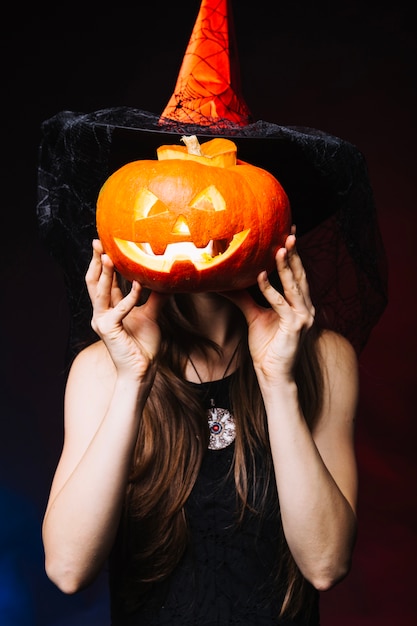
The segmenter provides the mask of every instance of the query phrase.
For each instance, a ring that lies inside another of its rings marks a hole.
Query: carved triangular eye
[[[193,208],[202,210],[211,211],[222,211],[226,209],[226,202],[224,198],[217,188],[213,184],[207,187],[196,196],[190,206]]]
[[[172,233],[177,234],[186,235],[190,235],[190,231],[186,220],[181,214],[176,221],[172,230]]]
[[[136,199],[134,207],[134,217],[136,220],[153,215],[164,212],[168,209],[161,202],[156,195],[146,188],[142,188],[138,193]]]

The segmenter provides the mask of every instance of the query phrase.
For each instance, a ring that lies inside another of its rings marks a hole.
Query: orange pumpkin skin
[[[232,165],[228,157],[223,165],[205,164],[205,158],[183,155],[173,158],[169,154],[161,160],[141,160],[126,164],[108,178],[100,191],[97,203],[97,230],[104,249],[121,275],[130,280],[138,280],[143,286],[159,292],[180,293],[219,291],[242,289],[254,284],[260,271],[271,271],[275,265],[275,255],[290,231],[291,215],[288,197],[279,182],[267,171],[240,161]]]

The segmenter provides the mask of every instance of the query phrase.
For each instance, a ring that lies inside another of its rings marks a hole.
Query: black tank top
[[[286,583],[275,579],[276,564],[279,557],[279,520],[274,506],[261,517],[247,512],[241,524],[236,522],[236,493],[233,475],[229,471],[233,461],[234,447],[233,443],[225,448],[218,450],[207,450],[198,478],[186,506],[186,513],[190,531],[189,546],[180,563],[167,581],[155,586],[146,603],[132,615],[113,614],[112,626],[319,626],[317,593],[311,590],[314,596],[313,609],[310,618],[303,614],[292,620],[278,618],[285,591],[280,590],[280,581],[284,588]],[[215,398],[216,406],[230,410],[229,389],[233,374],[220,381],[198,385],[204,407],[209,409],[211,396]]]

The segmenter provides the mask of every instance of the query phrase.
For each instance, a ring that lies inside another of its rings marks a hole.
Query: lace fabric
[[[236,142],[240,159],[267,169],[280,180],[290,199],[293,218],[297,228],[298,245],[307,273],[319,323],[345,335],[360,353],[372,329],[384,311],[387,301],[387,267],[364,156],[352,144],[314,129],[289,127],[259,121],[244,127],[230,127],[220,133]],[[220,134],[217,128],[184,125],[174,122],[161,129],[158,117],[150,113],[122,106],[86,114],[64,111],[44,122],[39,153],[37,214],[41,239],[64,270],[72,321],[70,343],[73,353],[94,337],[90,328],[91,308],[84,280],[91,254],[91,240],[97,236],[95,220],[96,200],[102,184],[113,171],[125,163],[137,159],[156,158],[156,147],[169,143],[179,143],[182,134],[196,134],[201,141]]]
[[[315,602],[310,618],[301,613],[296,619],[278,619],[279,612],[284,597],[275,575],[277,561],[280,557],[276,487],[271,488],[270,508],[260,516],[247,511],[241,524],[237,524],[236,495],[233,474],[230,474],[234,451],[234,443],[221,450],[207,451],[196,483],[186,506],[186,512],[190,533],[189,547],[181,562],[169,580],[152,589],[145,603],[141,608],[130,615],[125,614],[122,608],[113,602],[113,626],[318,626],[318,594],[314,591]],[[228,394],[233,374],[224,379],[199,385],[203,406],[209,406],[208,396],[215,396],[217,404],[230,410]],[[262,475],[262,454],[257,460],[257,472]]]

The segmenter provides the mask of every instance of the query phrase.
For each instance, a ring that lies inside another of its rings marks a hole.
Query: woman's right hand
[[[152,371],[151,367],[158,353],[160,345],[160,331],[158,323],[158,316],[168,296],[154,292],[151,293],[145,304],[136,307],[141,291],[141,286],[137,281],[133,281],[131,291],[124,297],[118,285],[113,263],[105,253],[100,240],[93,240],[93,255],[85,278],[88,291],[93,307],[92,327],[105,344],[117,370],[118,374],[141,381]]]

